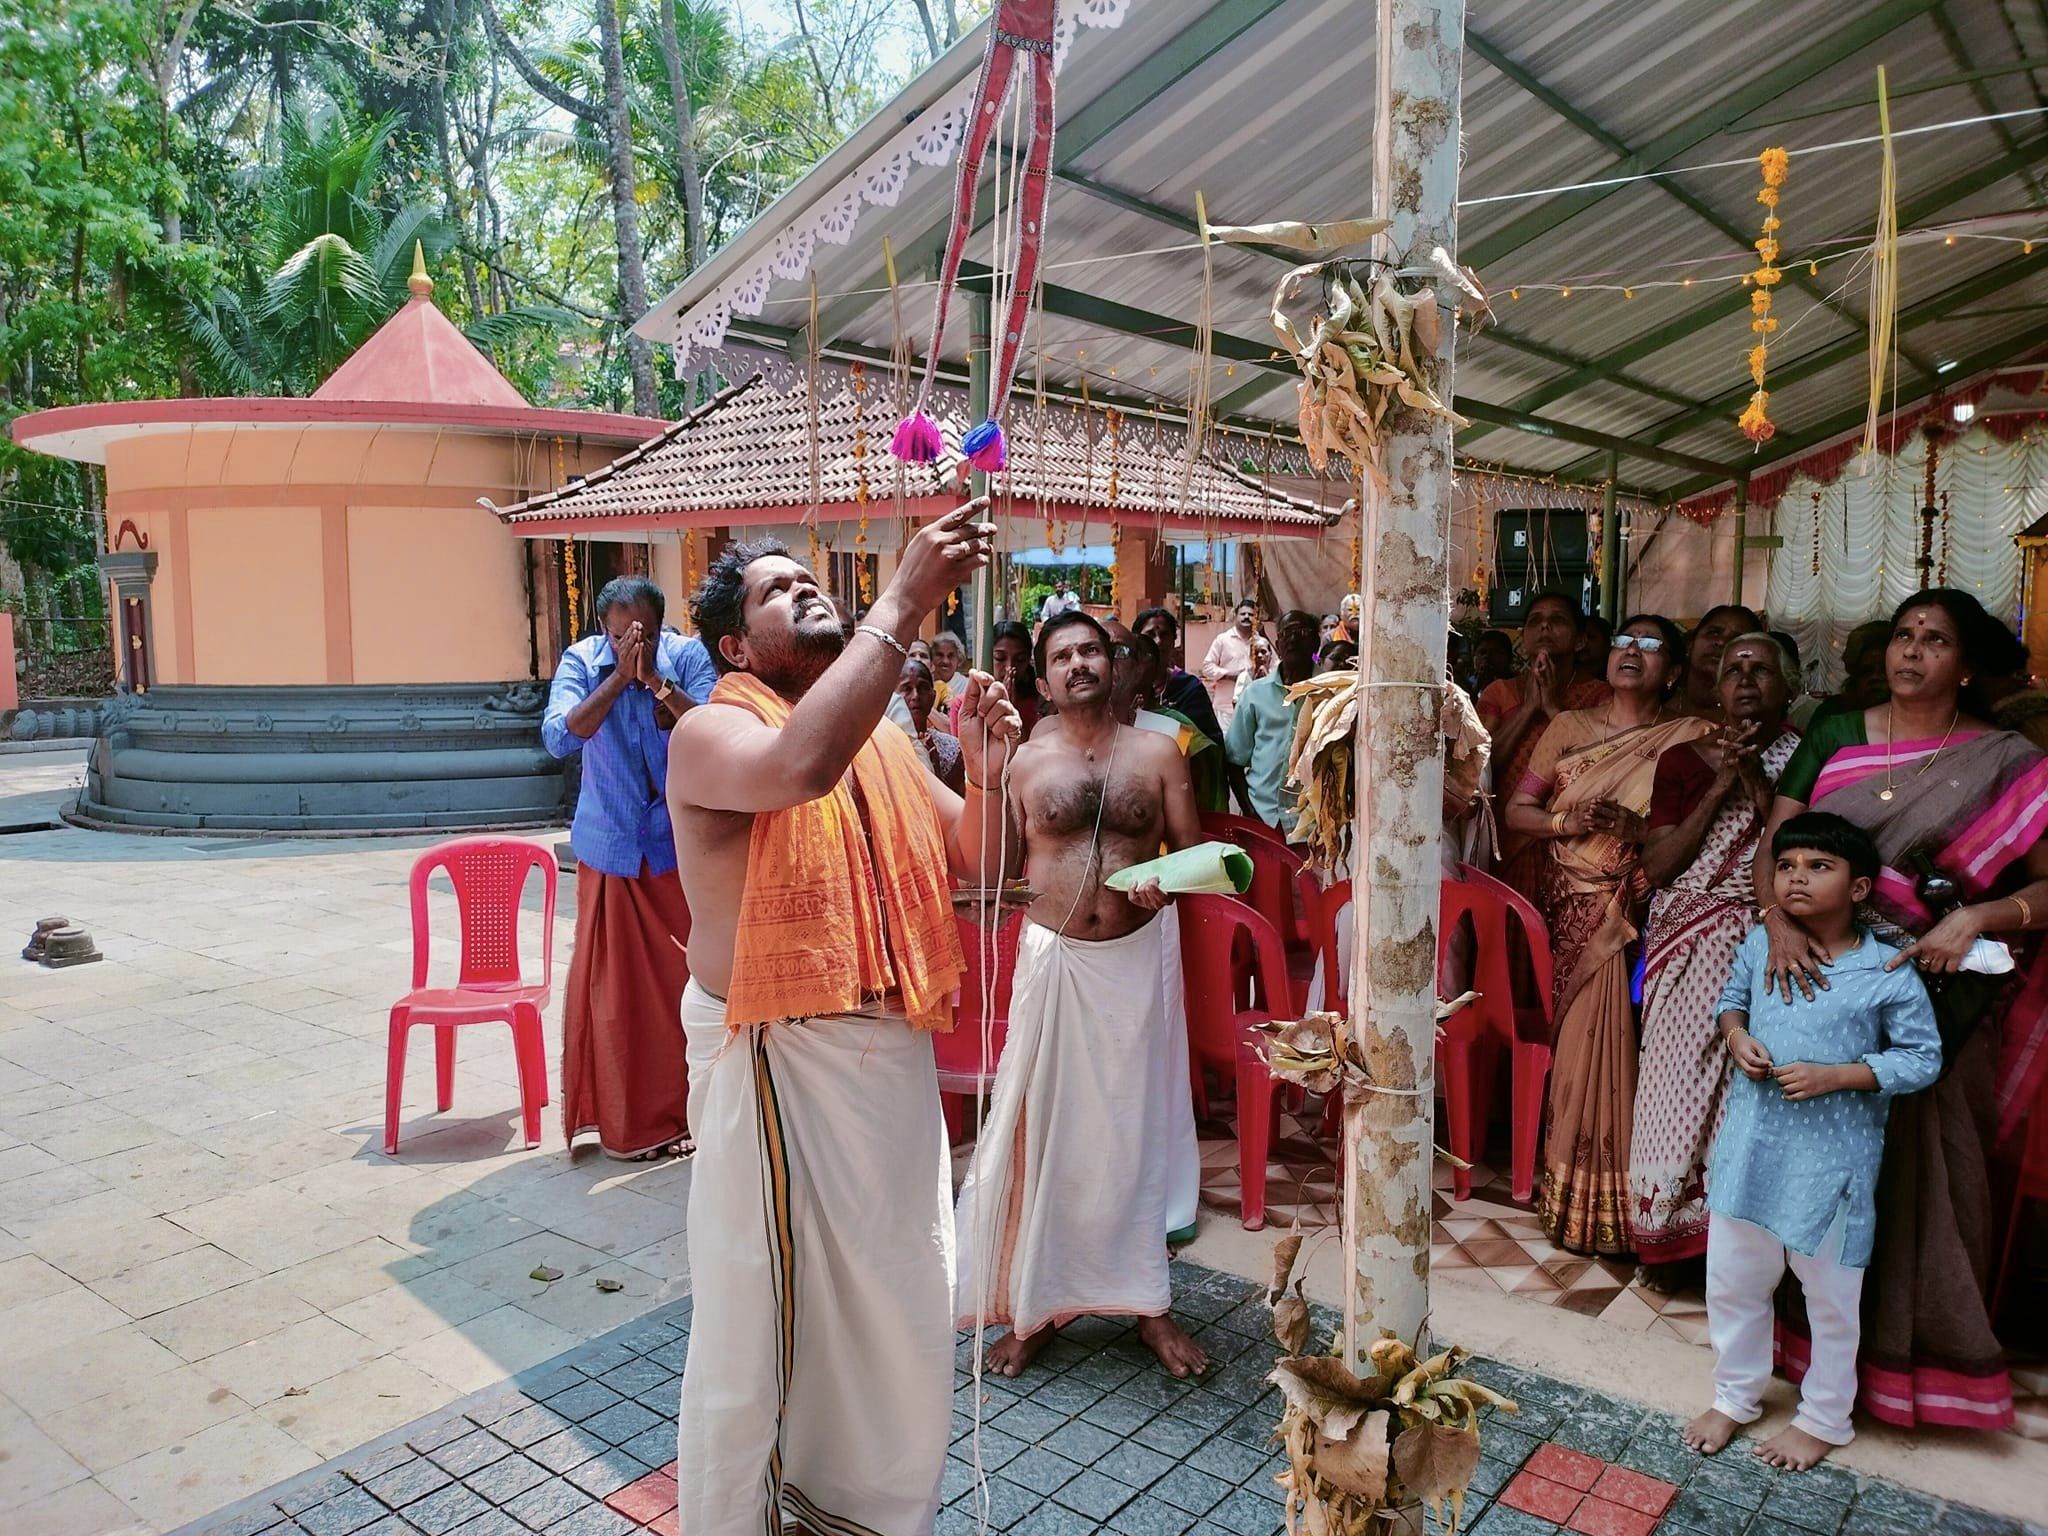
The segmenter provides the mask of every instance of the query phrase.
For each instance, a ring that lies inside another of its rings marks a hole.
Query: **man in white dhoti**
[[[681,1527],[695,1536],[774,1536],[790,1524],[821,1536],[925,1536],[935,1518],[951,1416],[953,1252],[947,1152],[929,1030],[949,1027],[962,966],[948,872],[981,881],[980,848],[1000,846],[1000,804],[971,787],[964,801],[933,779],[902,732],[882,718],[919,621],[988,557],[995,529],[960,509],[912,538],[896,577],[849,639],[811,573],[773,542],[731,547],[718,557],[693,599],[694,621],[722,676],[690,728],[672,738],[667,791],[693,921],[682,1010],[696,1147],[687,1220],[696,1311],[681,1396],[677,1474]],[[1020,725],[1001,688],[979,672],[966,677],[962,754],[975,786],[999,775]]]
[[[1168,1233],[1194,1225],[1199,1183],[1176,919],[1155,882],[1126,895],[1103,887],[1105,875],[1203,839],[1186,763],[1172,738],[1118,723],[1112,711],[1112,643],[1100,624],[1082,612],[1046,623],[1036,641],[1039,690],[1058,707],[1059,730],[1038,734],[1018,750],[1007,801],[1021,825],[1034,901],[1020,942],[1004,1047],[986,1120],[956,1210],[957,1312],[964,1327],[1008,1322],[1012,1330],[987,1355],[988,1370],[1020,1375],[1062,1321],[1081,1314],[1135,1315],[1140,1336],[1176,1377],[1206,1370],[1206,1355],[1169,1316]]]

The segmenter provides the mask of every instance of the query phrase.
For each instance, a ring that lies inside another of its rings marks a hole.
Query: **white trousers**
[[[1854,1437],[1850,1416],[1858,1391],[1857,1359],[1860,1336],[1860,1298],[1865,1272],[1837,1262],[1845,1224],[1837,1221],[1816,1258],[1788,1249],[1773,1233],[1756,1225],[1715,1211],[1709,1225],[1706,1286],[1710,1340],[1715,1354],[1715,1409],[1741,1425],[1753,1422],[1762,1415],[1761,1399],[1773,1367],[1774,1294],[1788,1265],[1804,1289],[1812,1341],[1811,1364],[1804,1378],[1794,1426],[1831,1445],[1847,1445]]]

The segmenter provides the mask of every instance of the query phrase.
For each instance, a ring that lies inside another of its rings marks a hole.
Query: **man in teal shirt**
[[[1318,617],[1301,610],[1290,610],[1280,620],[1277,642],[1278,670],[1255,679],[1244,688],[1227,733],[1225,748],[1229,761],[1246,769],[1246,781],[1254,816],[1286,832],[1294,826],[1293,796],[1287,789],[1289,755],[1295,727],[1296,706],[1286,699],[1287,688],[1311,676],[1318,637]]]

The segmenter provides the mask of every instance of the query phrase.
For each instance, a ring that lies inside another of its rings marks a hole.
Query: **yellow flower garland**
[[[1768,210],[1755,245],[1760,265],[1747,277],[1751,286],[1752,334],[1757,337],[1746,358],[1755,390],[1738,420],[1739,429],[1754,443],[1761,445],[1775,435],[1776,428],[1768,416],[1768,393],[1764,386],[1768,360],[1769,338],[1779,327],[1773,312],[1774,289],[1784,275],[1776,264],[1782,251],[1777,235],[1781,225],[1777,210],[1789,167],[1789,155],[1781,146],[1765,149],[1758,158],[1763,182],[1756,199]]]

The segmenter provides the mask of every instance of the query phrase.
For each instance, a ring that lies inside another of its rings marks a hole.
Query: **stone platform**
[[[538,682],[430,686],[169,686],[114,698],[101,707],[85,788],[75,814],[81,825],[117,830],[175,829],[228,831],[361,832],[539,826],[562,820],[566,800],[562,767],[539,743],[547,686]]]

